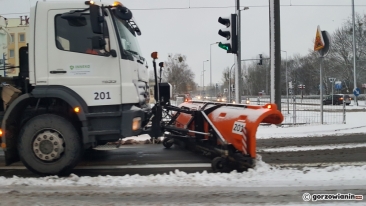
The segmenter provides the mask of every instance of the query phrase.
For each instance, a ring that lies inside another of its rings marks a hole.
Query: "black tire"
[[[168,138],[165,138],[162,143],[164,147],[168,149],[172,147],[174,143],[175,142],[167,142],[172,139]]]
[[[19,135],[18,144],[18,150],[20,158],[24,165],[31,171],[40,175],[61,175],[61,176],[70,174],[71,170],[75,167],[82,157],[83,151],[81,140],[79,135],[74,126],[66,119],[60,116],[53,114],[41,114],[43,115],[36,116],[29,120],[22,128]],[[50,144],[48,142],[55,143],[51,141],[45,141],[41,137],[47,138],[42,134],[48,134],[57,138],[62,145],[56,150],[59,152],[54,159],[46,161],[37,156],[37,155],[47,154],[48,155],[52,152],[54,152],[57,144]],[[46,151],[46,153],[38,153],[36,156],[36,150],[34,145],[41,140],[44,142],[43,145],[48,144],[42,148],[47,148],[45,149],[41,149],[42,142],[39,142],[39,151]]]
[[[226,159],[222,157],[217,157],[212,160],[211,165],[213,172],[217,172],[224,173],[230,172],[231,170]]]

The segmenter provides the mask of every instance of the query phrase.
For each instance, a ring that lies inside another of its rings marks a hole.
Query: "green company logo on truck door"
[[[69,67],[71,71],[70,72],[71,75],[90,75],[92,72],[92,66],[89,64],[77,64],[73,65],[70,65]]]

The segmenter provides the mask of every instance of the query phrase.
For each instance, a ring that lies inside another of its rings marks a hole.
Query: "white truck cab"
[[[134,21],[131,11],[120,3],[115,3],[111,5],[97,4],[92,1],[81,2],[47,2],[40,1],[31,9],[30,34],[29,46],[19,49],[19,76],[12,78],[2,78],[1,81],[10,84],[2,88],[2,93],[6,92],[9,97],[7,101],[7,107],[2,108],[1,145],[5,152],[6,165],[20,160],[30,170],[38,174],[46,175],[53,174],[67,174],[78,162],[84,149],[90,148],[126,137],[143,133],[143,129],[152,116],[151,109],[148,104],[149,100],[148,77],[145,59],[142,54],[136,37],[142,33]]]
[[[30,52],[29,61],[29,81],[32,86],[38,86],[59,85],[64,86],[72,90],[79,95],[85,101],[88,106],[115,105],[132,103],[133,104],[146,100],[139,95],[139,86],[147,87],[148,77],[147,70],[144,65],[145,61],[140,50],[135,29],[138,27],[133,27],[131,22],[118,18],[113,12],[118,10],[117,7],[104,8],[105,12],[103,28],[103,34],[97,34],[93,32],[90,17],[89,6],[82,2],[37,2],[36,6],[32,9],[32,20],[35,24],[31,24],[31,43],[29,49],[35,52]],[[97,51],[92,48],[92,37],[104,37],[106,42],[105,51]],[[109,50],[114,50],[116,56],[106,55]]]

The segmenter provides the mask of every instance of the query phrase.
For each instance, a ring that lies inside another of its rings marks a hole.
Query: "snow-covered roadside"
[[[0,177],[0,186],[20,185],[29,186],[91,186],[114,187],[156,187],[179,186],[202,187],[202,186],[219,187],[296,187],[315,186],[366,185],[366,165],[362,166],[346,166],[342,167],[336,165],[324,168],[304,168],[300,170],[296,169],[273,167],[259,160],[255,168],[243,173],[237,173],[236,171],[226,174],[201,172],[203,173],[193,173],[189,174],[176,170],[167,174],[152,175],[146,176],[135,175],[113,176],[106,176],[90,177],[86,176],[80,177],[73,174],[68,177],[62,177],[52,176],[40,178],[23,178],[14,176],[13,178]]]

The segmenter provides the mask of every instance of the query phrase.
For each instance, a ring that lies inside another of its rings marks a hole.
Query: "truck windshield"
[[[128,52],[129,53],[139,57],[142,58],[142,54],[137,40],[136,34],[133,28],[124,20],[122,20],[114,16],[113,16],[118,32],[118,33],[123,50]]]

